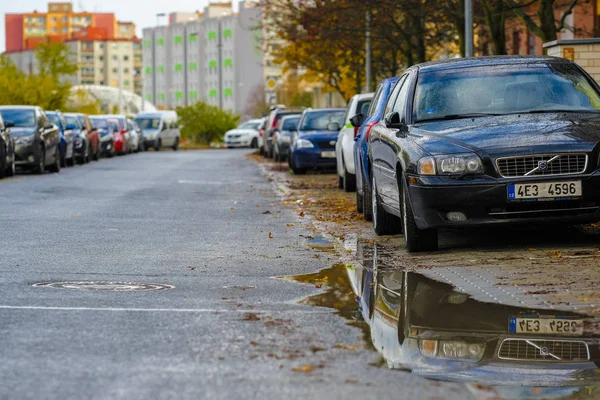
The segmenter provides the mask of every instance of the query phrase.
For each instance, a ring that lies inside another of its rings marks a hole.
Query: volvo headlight
[[[312,142],[308,140],[304,139],[298,139],[296,142],[296,147],[299,148],[314,148],[314,146]]]
[[[422,175],[452,175],[475,174],[483,174],[484,170],[483,163],[478,155],[469,153],[467,154],[460,154],[421,158],[418,163],[418,173]]]
[[[291,139],[291,138],[292,137],[283,135],[281,136],[280,136],[279,140],[283,143],[290,143]]]
[[[485,343],[470,343],[462,341],[457,341],[453,340],[449,341],[425,340],[419,340],[419,348],[422,355],[428,358],[454,360],[460,360],[477,362],[482,359],[485,351]]]
[[[143,135],[146,136],[144,137],[150,140],[153,140],[155,138],[155,134],[154,133],[151,133]]]

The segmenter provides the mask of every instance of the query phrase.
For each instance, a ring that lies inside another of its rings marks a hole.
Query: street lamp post
[[[473,57],[474,55],[473,42],[474,44],[473,21],[473,11],[472,0],[465,0],[465,57]]]

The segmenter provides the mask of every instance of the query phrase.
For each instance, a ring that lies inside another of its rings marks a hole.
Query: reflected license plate
[[[322,152],[321,153],[321,157],[324,158],[336,158],[336,152],[334,151],[324,151]]]
[[[549,199],[569,197],[578,197],[582,195],[582,185],[581,181],[578,180],[574,181],[548,182],[518,184],[508,184],[508,200],[533,199]]]
[[[566,336],[583,336],[583,320],[559,319],[533,318],[509,318],[509,333],[538,335],[545,334],[554,334]]]

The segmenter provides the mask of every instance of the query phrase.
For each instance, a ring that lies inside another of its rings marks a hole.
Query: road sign
[[[277,86],[277,80],[273,78],[268,78],[266,81],[266,87],[270,90],[274,90]]]

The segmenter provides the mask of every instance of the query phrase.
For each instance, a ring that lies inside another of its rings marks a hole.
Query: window
[[[53,27],[52,29],[52,33],[57,33],[57,28]]]
[[[63,27],[62,30],[63,33],[68,33],[68,28],[67,27]]]
[[[113,68],[112,71],[113,73],[117,73],[118,71],[118,69],[117,68]]]
[[[68,23],[68,18],[67,17],[63,17],[62,20],[63,23]]]
[[[55,23],[57,22],[57,18],[56,17],[52,17],[51,20],[54,24]]]
[[[124,68],[123,71],[125,73],[129,73],[129,68]]]
[[[123,56],[123,60],[126,61],[130,60],[129,59],[129,57],[130,56],[127,55]]]
[[[103,61],[104,60],[104,56],[100,56],[98,57],[100,61]]]
[[[383,85],[379,85],[376,91],[368,111],[368,116],[372,116],[375,112],[377,105],[377,104],[380,100],[382,93],[383,89]]]
[[[393,106],[398,96],[398,94],[406,78],[406,75],[400,78],[400,79],[393,89],[392,93],[390,95],[384,111],[384,116],[392,112]]]
[[[112,60],[118,60],[118,56],[117,55],[113,55],[112,58]]]
[[[400,121],[403,122],[406,120],[406,110],[409,88],[410,90],[410,79],[407,77],[404,81],[401,88],[396,101],[393,108],[393,112],[398,112],[400,116]]]
[[[100,43],[99,46],[100,49],[104,49],[105,48],[105,44],[104,43]]]
[[[415,94],[415,117],[417,121],[433,120],[451,116],[457,116],[473,114],[486,114],[503,115],[532,112],[541,113],[563,112],[567,113],[582,112],[597,114],[600,109],[600,95],[576,66],[564,63],[548,62],[529,65],[525,68],[519,65],[505,65],[451,69],[420,74]]]
[[[124,83],[125,86],[129,86],[130,85],[130,81],[129,80],[125,80]]]

